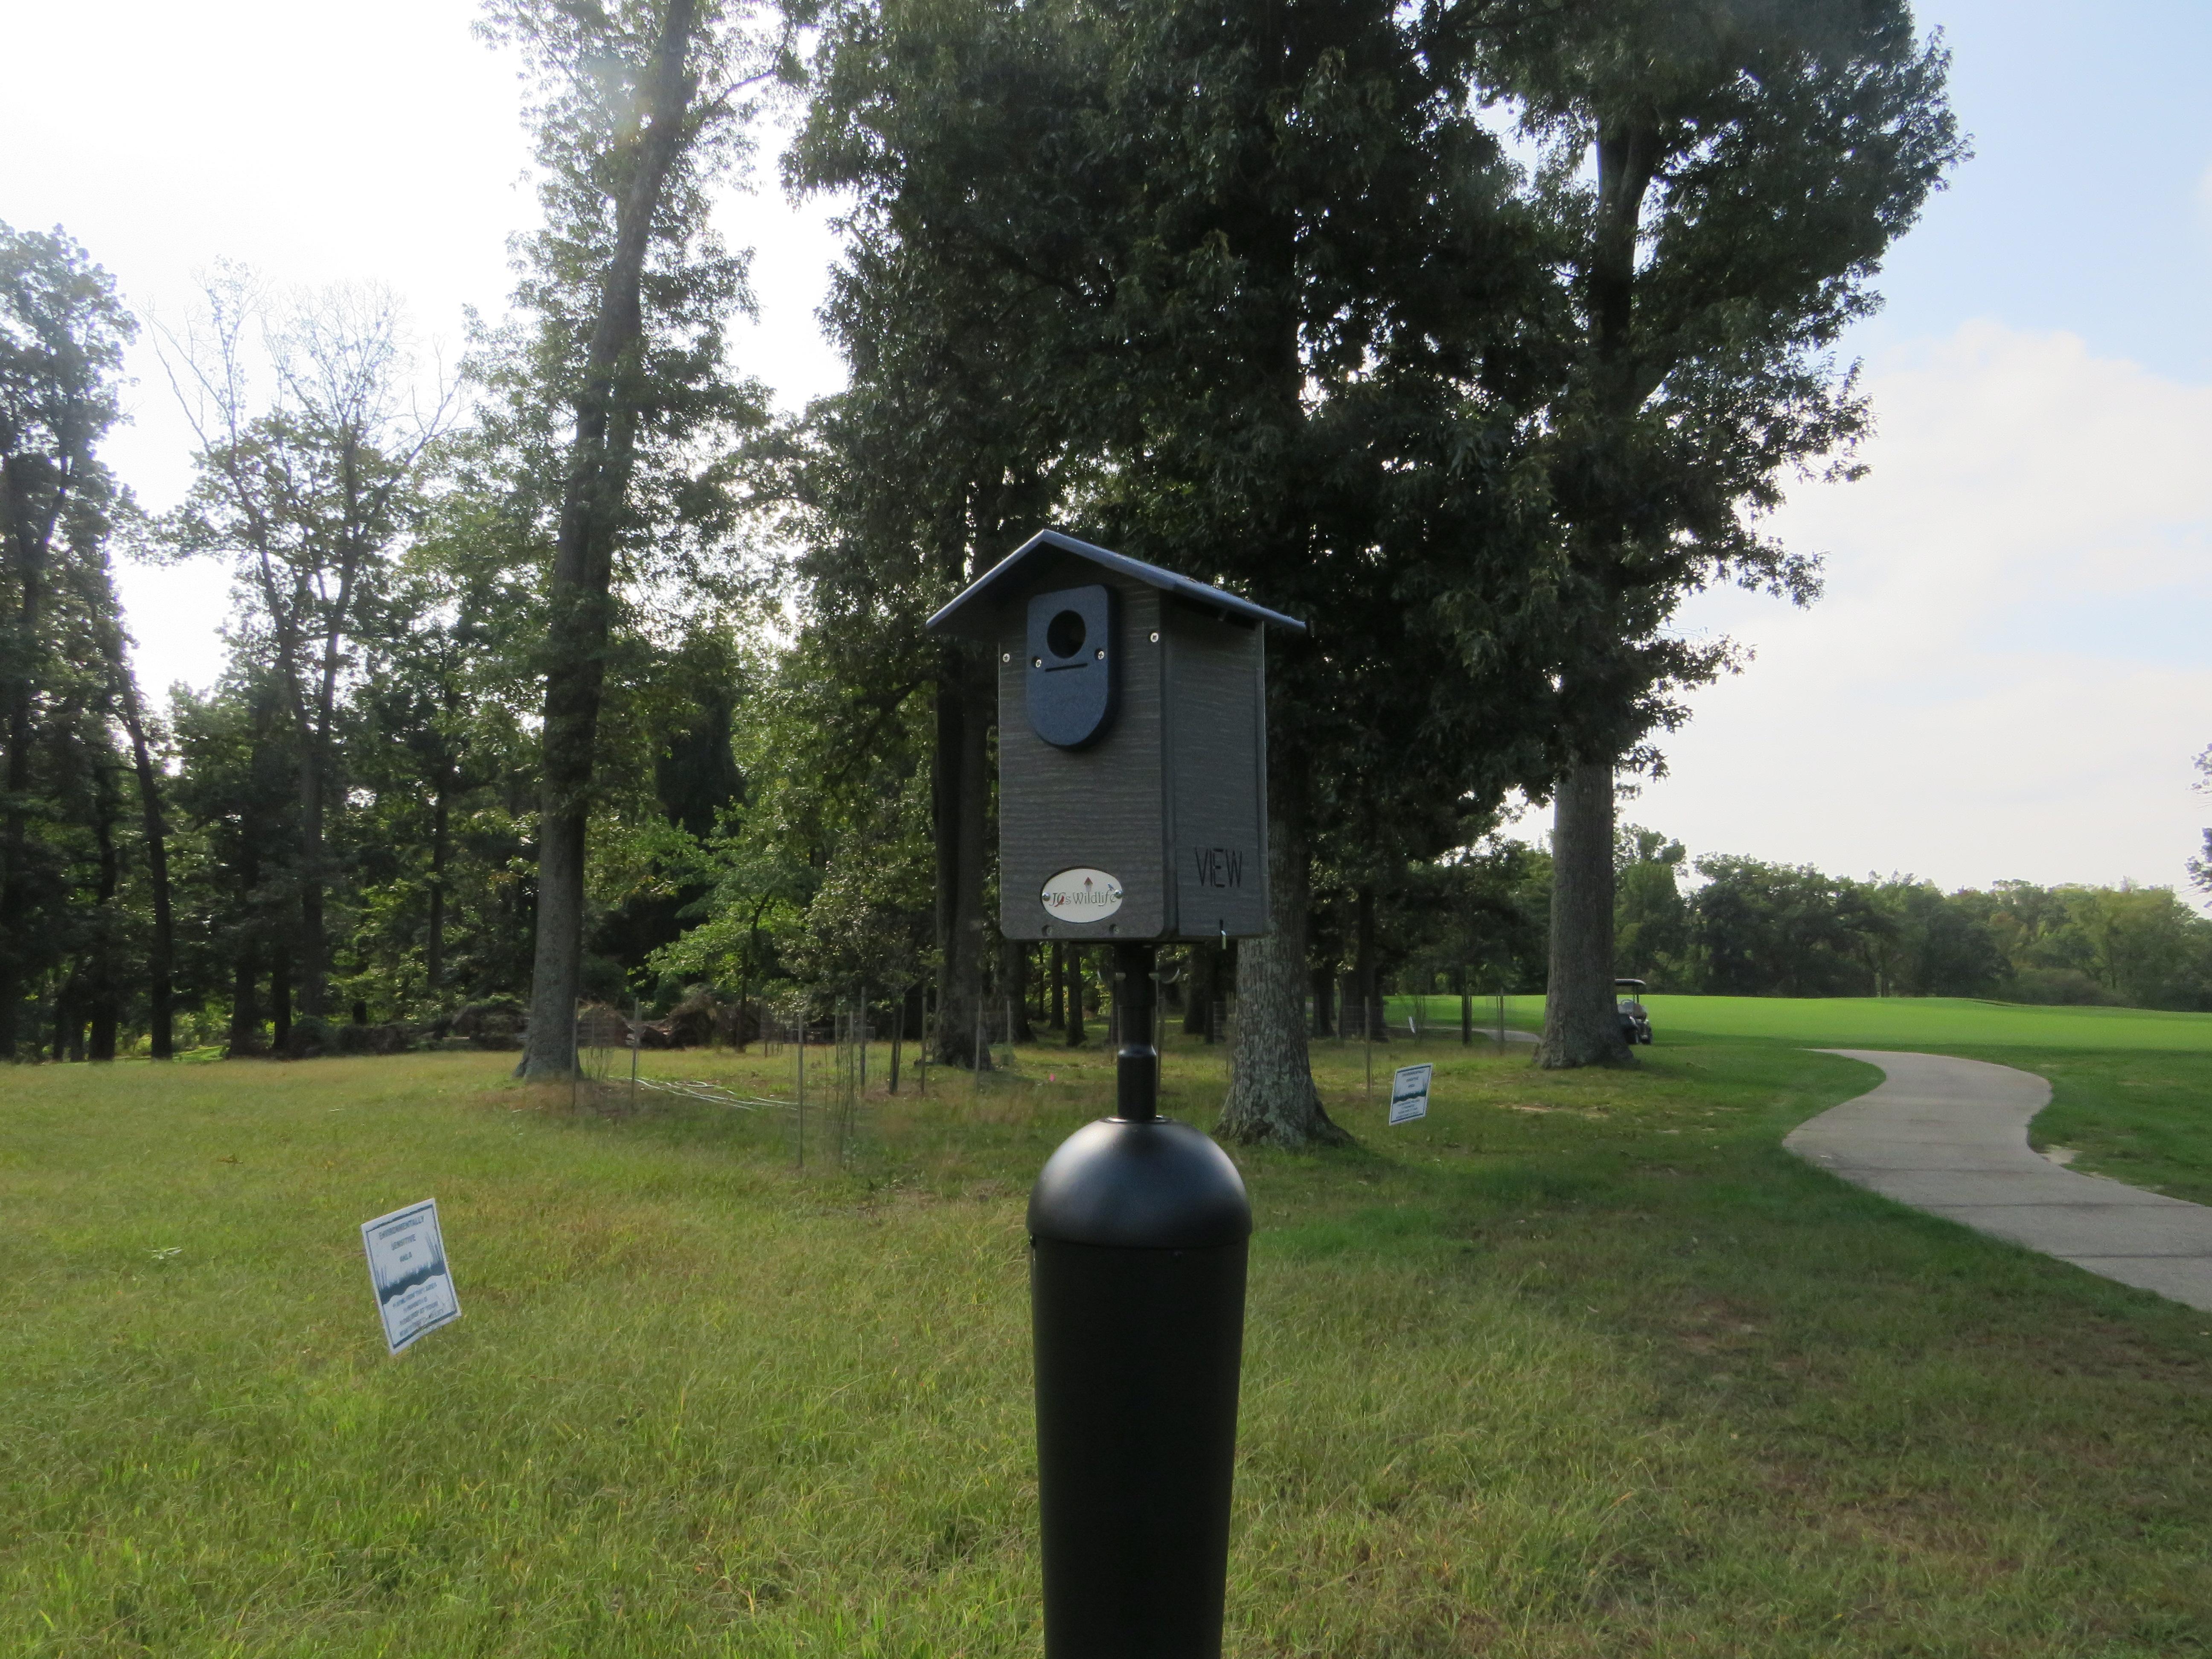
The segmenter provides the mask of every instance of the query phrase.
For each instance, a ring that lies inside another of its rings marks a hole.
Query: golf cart
[[[1624,1040],[1632,1046],[1639,1043],[1649,1045],[1653,1040],[1649,1018],[1641,1000],[1647,982],[1640,979],[1622,978],[1615,980],[1616,990],[1627,994],[1618,998],[1617,1006]]]

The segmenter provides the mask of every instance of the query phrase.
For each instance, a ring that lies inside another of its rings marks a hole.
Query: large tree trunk
[[[1546,1069],[1633,1061],[1619,1025],[1613,988],[1614,775],[1610,761],[1577,762],[1572,764],[1556,787],[1548,979],[1544,1029],[1536,1059]]]
[[[1211,1043],[1221,1036],[1213,1024],[1214,1003],[1221,992],[1223,952],[1219,945],[1200,943],[1188,947],[1183,975],[1184,1008],[1182,1029],[1185,1035],[1200,1036]]]
[[[257,955],[250,945],[244,948],[234,964],[234,989],[227,1054],[228,1058],[246,1057],[259,1052],[259,1014],[257,1004],[257,992],[259,970]]]
[[[988,793],[988,706],[995,696],[995,675],[980,672],[969,648],[947,641],[939,683],[933,781],[939,901],[939,940],[943,966],[934,1057],[939,1063],[986,1070],[991,1067],[988,1047],[978,1049],[974,1038],[982,1000],[989,933],[983,894]]]
[[[1082,969],[1083,948],[1071,942],[1065,945],[1068,992],[1066,1044],[1069,1048],[1080,1048],[1086,1041],[1085,1021],[1085,1001],[1086,986]]]
[[[1008,1043],[1031,1044],[1036,1041],[1028,1010],[1029,972],[1029,945],[1024,942],[1002,939],[1000,954],[1000,982],[1001,1000],[1007,1003],[1011,1023],[1007,1036]]]
[[[1057,1031],[1066,1030],[1066,948],[1063,941],[1054,941],[1049,947],[1049,1000],[1048,1012],[1048,1029]]]
[[[271,1018],[271,1050],[280,1055],[288,1053],[292,1026],[293,1009],[290,953],[288,946],[280,943],[274,953],[270,981]]]
[[[1310,1034],[1316,1039],[1329,1038],[1336,1034],[1337,1027],[1333,1012],[1337,990],[1335,969],[1333,964],[1316,965],[1311,970],[1311,994],[1313,1007]]]
[[[574,1010],[580,991],[586,838],[599,719],[612,617],[611,593],[615,538],[632,470],[639,414],[635,397],[618,386],[624,365],[635,358],[643,336],[641,282],[655,213],[681,143],[693,86],[684,70],[696,15],[693,0],[669,0],[647,87],[628,189],[617,207],[615,240],[586,352],[551,573],[543,754],[537,924],[531,1006],[521,1073],[542,1079],[568,1076],[574,1070]]]
[[[1290,1148],[1344,1143],[1350,1138],[1328,1117],[1311,1078],[1305,1006],[1308,975],[1306,933],[1310,896],[1310,852],[1303,819],[1279,811],[1270,816],[1270,934],[1241,941],[1237,952],[1236,982],[1237,1002],[1231,1082],[1214,1132],[1224,1139],[1247,1144],[1266,1143]]]

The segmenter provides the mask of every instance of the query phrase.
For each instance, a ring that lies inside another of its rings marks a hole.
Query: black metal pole
[[[1121,1042],[1116,1055],[1116,1118],[1132,1122],[1150,1122],[1157,1118],[1158,1054],[1153,1044],[1156,945],[1146,944],[1117,944],[1113,947],[1115,1010]]]
[[[1199,1130],[1158,1115],[1157,1054],[1152,1040],[1152,945],[1116,945],[1115,961],[1119,1031],[1116,1115],[1079,1130],[1047,1162],[1029,1205],[1047,1659],[1219,1659],[1221,1644],[1250,1207],[1234,1164]]]

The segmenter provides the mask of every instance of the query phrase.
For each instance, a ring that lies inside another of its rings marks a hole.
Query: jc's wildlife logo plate
[[[1043,908],[1054,920],[1084,924],[1105,920],[1118,912],[1122,902],[1122,887],[1115,877],[1094,868],[1075,867],[1054,874],[1044,883],[1041,896]]]

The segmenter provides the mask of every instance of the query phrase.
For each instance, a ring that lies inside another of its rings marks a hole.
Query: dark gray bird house
[[[928,629],[988,643],[1000,662],[1000,931],[1007,939],[1116,942],[1220,940],[1266,933],[1268,913],[1264,624],[1305,632],[1304,624],[1231,593],[1048,530],[1034,537],[929,620]]]

